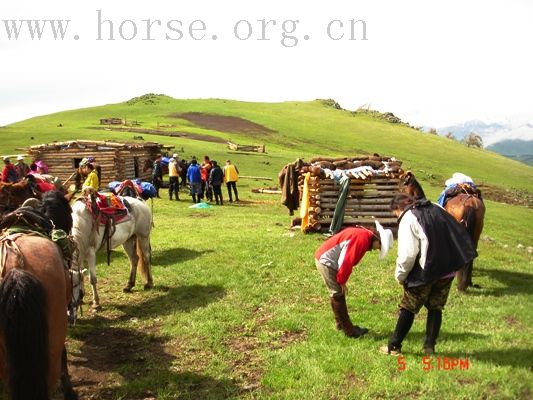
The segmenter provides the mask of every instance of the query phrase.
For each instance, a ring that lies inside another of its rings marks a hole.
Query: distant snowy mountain
[[[488,123],[478,120],[472,120],[460,124],[439,128],[437,130],[438,134],[445,135],[451,131],[457,140],[460,140],[473,131],[482,137],[484,146],[488,146],[505,140],[510,140],[514,139],[526,141],[533,141],[533,123],[530,122],[521,124],[508,122],[504,123]]]

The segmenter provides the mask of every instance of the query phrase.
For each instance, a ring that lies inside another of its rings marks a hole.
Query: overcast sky
[[[533,122],[533,108],[530,101],[533,90],[533,57],[531,53],[533,33],[533,0],[487,1],[400,1],[396,0],[340,1],[237,1],[205,0],[183,2],[173,1],[20,1],[0,4],[0,125],[52,112],[118,102],[149,92],[162,93],[178,98],[224,98],[253,101],[311,100],[318,98],[332,98],[349,110],[364,105],[383,111],[390,111],[414,125],[440,127],[468,120]],[[41,40],[29,38],[28,20],[70,20],[63,40],[54,40],[50,22],[44,23]],[[14,38],[13,23],[20,28],[19,39]],[[354,24],[353,41],[350,20],[359,21]]]

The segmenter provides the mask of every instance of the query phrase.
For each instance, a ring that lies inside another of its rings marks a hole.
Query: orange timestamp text
[[[421,358],[420,363],[416,363],[421,367],[423,371],[427,372],[434,371],[438,371],[469,370],[470,366],[470,361],[468,357],[464,358],[460,358],[441,356],[433,357],[435,356],[425,356]],[[397,359],[398,367],[398,371],[405,371],[408,367],[407,359],[403,356],[399,356]]]

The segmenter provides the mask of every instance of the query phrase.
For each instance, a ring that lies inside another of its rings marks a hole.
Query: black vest
[[[419,257],[417,257],[413,268],[406,279],[407,287],[415,287],[430,283],[460,269],[473,260],[477,255],[473,242],[464,226],[457,222],[450,214],[440,207],[424,199],[417,202],[407,210],[412,210],[428,239],[428,247],[425,266],[421,269]],[[404,214],[399,217],[399,222]]]

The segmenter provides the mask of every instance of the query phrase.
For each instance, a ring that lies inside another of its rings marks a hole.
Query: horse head
[[[7,211],[11,211],[17,208],[27,199],[34,196],[27,182],[24,180],[16,183],[12,183],[0,182],[0,213],[4,213]]]
[[[399,192],[408,194],[416,199],[426,198],[424,191],[412,172],[410,170],[405,172],[399,176],[400,181],[399,186]]]
[[[68,320],[71,325],[74,325],[77,319],[78,309],[81,311],[81,307],[83,303],[83,299],[85,294],[84,283],[84,274],[88,269],[79,270],[71,268],[69,271],[72,287],[72,292],[71,297],[69,300],[68,308],[67,312],[68,316]]]
[[[63,193],[59,191],[49,191],[44,194],[41,200],[40,211],[48,218],[53,221],[55,227],[63,230],[68,234],[71,232],[73,224],[72,215],[72,209],[68,201]]]
[[[405,187],[409,185],[412,181],[414,178],[414,177],[413,173],[409,170],[410,171],[406,171],[399,176],[400,182],[400,186]]]

